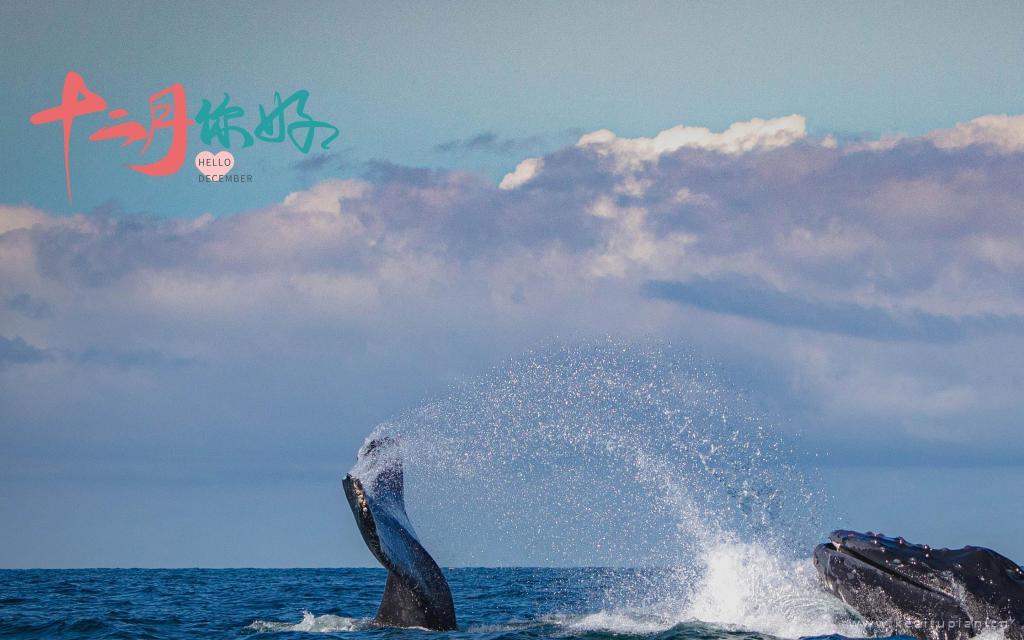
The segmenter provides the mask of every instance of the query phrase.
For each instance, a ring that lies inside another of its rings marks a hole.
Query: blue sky
[[[1024,344],[1024,257],[1019,173],[1024,169],[1024,11],[1018,4],[660,3],[414,4],[198,5],[4,2],[0,29],[5,44],[0,209],[0,516],[5,523],[0,566],[342,565],[371,563],[341,499],[338,479],[372,425],[551,339],[665,339],[702,353],[820,458],[850,527],[881,529],[940,545],[986,544],[1023,557],[1021,522],[1003,510],[1022,499],[1020,358]],[[190,159],[204,146],[193,126],[185,166],[174,176],[153,179],[127,170],[139,151],[86,140],[105,115],[79,118],[70,147],[74,206],[66,198],[59,126],[30,126],[28,115],[55,104],[66,71],[74,69],[113,106],[141,116],[150,94],[176,81],[185,85],[192,117],[202,101],[228,94],[251,115],[277,91],[310,90],[309,113],[340,128],[339,140],[319,156],[263,141],[233,152],[252,184],[200,185]],[[894,510],[887,486],[915,487],[904,508]]]
[[[895,132],[918,134],[989,113],[1022,113],[1019,4],[1001,4],[861,3],[719,4],[648,3],[635,8],[611,3],[494,4],[454,3],[443,5],[375,3],[373,7],[334,3],[256,8],[228,2],[197,10],[161,5],[55,3],[42,5],[6,2],[5,54],[0,69],[17,90],[5,92],[0,132],[6,144],[23,151],[5,156],[0,201],[31,204],[67,214],[67,200],[44,177],[61,182],[61,141],[57,125],[25,127],[27,115],[55,103],[65,72],[75,68],[111,104],[142,115],[149,95],[175,81],[185,84],[194,116],[202,99],[220,99],[225,92],[252,114],[277,91],[311,90],[310,113],[339,127],[343,133],[333,149],[350,175],[364,170],[360,163],[375,159],[412,166],[454,166],[500,176],[514,164],[515,155],[436,153],[435,146],[493,131],[503,139],[533,139],[545,151],[575,140],[571,132],[608,128],[624,136],[648,135],[683,122],[721,130],[736,121],[801,113],[812,131],[856,135]],[[177,216],[241,211],[282,197],[308,179],[287,168],[302,155],[285,147],[258,144],[239,153],[239,166],[253,169],[257,188],[227,192],[196,188],[188,171],[166,180],[150,180],[123,168],[137,153],[110,143],[88,143],[85,138],[97,125],[81,120],[72,148],[79,196],[75,210],[87,211],[115,199],[126,211]],[[192,149],[200,143],[193,127]]]

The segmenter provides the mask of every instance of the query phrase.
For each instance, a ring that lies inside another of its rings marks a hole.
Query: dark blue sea
[[[376,628],[372,621],[387,574],[379,569],[176,569],[0,570],[0,638],[146,639],[339,637],[354,640],[366,638],[417,640],[441,638],[483,639],[552,638],[751,639],[779,637],[753,628],[770,625],[771,618],[750,617],[747,621],[708,623],[693,619],[667,605],[629,603],[627,584],[653,585],[665,577],[637,570],[587,569],[464,568],[446,570],[456,603],[459,630],[451,633]],[[805,614],[798,603],[793,611],[779,613],[795,620]]]

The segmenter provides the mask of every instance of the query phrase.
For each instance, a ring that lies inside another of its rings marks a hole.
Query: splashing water
[[[607,588],[602,613],[573,619],[571,624],[630,630],[665,629],[681,621],[698,620],[786,636],[860,631],[819,588],[806,554],[822,531],[820,506],[825,497],[791,462],[793,455],[763,416],[709,366],[685,351],[662,345],[626,346],[611,341],[579,346],[561,346],[529,354],[376,428],[370,437],[397,436],[405,462],[407,507],[426,547],[444,564],[671,567],[652,579],[623,581]]]
[[[705,574],[687,602],[681,617],[727,626],[734,625],[782,637],[840,634],[847,636],[866,636],[865,627],[834,599],[821,591],[816,573],[811,563],[805,560],[785,559],[769,553],[756,545],[740,543],[723,545],[708,550],[704,558]]]

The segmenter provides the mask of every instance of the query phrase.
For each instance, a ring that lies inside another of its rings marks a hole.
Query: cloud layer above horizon
[[[736,123],[723,132],[679,125],[649,138],[622,138],[607,130],[584,134],[575,145],[521,161],[497,185],[467,173],[373,164],[362,179],[326,180],[263,208],[227,217],[168,219],[103,215],[57,216],[24,206],[0,206],[0,401],[5,405],[4,461],[24,470],[53,448],[105,457],[113,447],[135,447],[133,459],[236,446],[247,455],[273,447],[308,446],[339,430],[346,445],[379,419],[452,381],[543,342],[611,335],[625,339],[664,339],[692,347],[721,365],[784,424],[835,450],[870,459],[883,435],[896,451],[943,451],[950,457],[1020,457],[1020,439],[1008,440],[1024,415],[1018,379],[1024,324],[1024,116],[987,116],[919,137],[848,140],[808,135],[804,118],[793,116]]]

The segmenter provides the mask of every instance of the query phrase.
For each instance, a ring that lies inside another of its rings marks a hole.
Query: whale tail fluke
[[[356,464],[343,481],[345,493],[365,543],[373,555],[388,571],[388,577],[376,620],[380,625],[400,627],[419,627],[436,630],[452,630],[456,628],[454,605],[448,584],[440,568],[418,540],[405,509],[404,498],[404,480],[399,445],[393,438],[374,439],[360,451]]]

